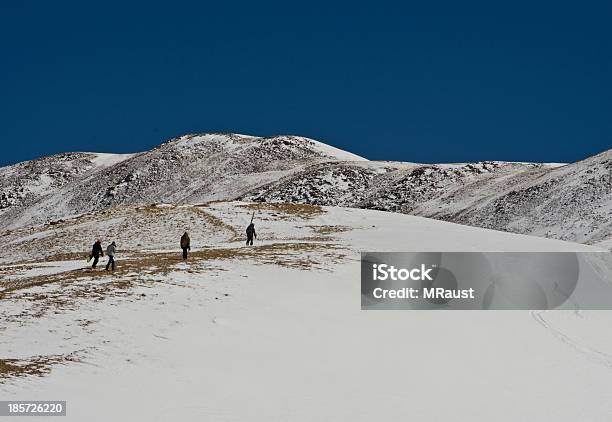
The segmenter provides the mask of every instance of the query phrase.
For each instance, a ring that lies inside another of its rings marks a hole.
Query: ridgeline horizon
[[[124,155],[133,155],[147,152],[155,149],[165,144],[190,136],[225,135],[233,135],[265,140],[285,137],[311,139],[334,148],[353,153],[352,151],[338,147],[331,143],[325,142],[313,137],[295,134],[257,135],[248,134],[230,131],[205,131],[203,132],[189,132],[163,140],[159,143],[149,149],[142,149],[131,151],[87,150],[64,150],[46,154],[27,159],[0,164],[0,168],[9,167],[25,163],[68,154],[101,154]],[[442,164],[460,164],[489,162],[508,163],[543,164],[558,164],[565,165],[580,162],[612,150],[612,148],[608,148],[592,154],[588,154],[577,160],[564,162],[554,161],[514,160],[492,158],[485,158],[467,161],[414,161],[401,159],[395,160],[380,158],[371,158],[361,155],[359,155],[369,161],[398,162],[421,164]]]

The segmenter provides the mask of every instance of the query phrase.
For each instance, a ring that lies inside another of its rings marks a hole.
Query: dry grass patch
[[[187,263],[190,267],[194,264],[200,264],[216,260],[252,260],[257,264],[272,264],[295,268],[308,269],[315,267],[324,268],[323,256],[333,262],[341,260],[345,255],[339,245],[327,243],[305,242],[296,242],[292,243],[279,243],[250,247],[218,248],[208,248],[190,252],[188,262],[183,260],[179,252],[158,252],[151,254],[135,254],[116,262],[116,271],[108,272],[101,269],[93,270],[88,267],[54,274],[28,277],[4,281],[1,285],[0,300],[10,293],[34,287],[57,283],[64,287],[76,286],[78,281],[89,282],[105,278],[109,281],[105,283],[86,283],[87,288],[67,290],[61,293],[61,301],[80,297],[113,295],[130,288],[134,280],[139,280],[142,276],[165,275],[175,271],[194,272],[202,272],[207,267],[180,268],[181,264]],[[39,300],[35,296],[31,300]]]
[[[219,248],[208,248],[190,252],[188,261],[183,260],[179,253],[161,253],[154,256],[143,256],[121,263],[121,272],[136,272],[151,271],[158,273],[167,274],[174,271],[189,271],[189,269],[179,268],[179,264],[187,263],[188,265],[201,264],[211,261],[222,260],[241,260],[248,259],[252,260],[257,264],[274,264],[294,268],[309,269],[318,264],[322,264],[315,256],[332,257],[338,261],[345,256],[341,251],[342,248],[338,245],[309,242],[296,242],[294,243],[278,243],[249,247]],[[301,259],[302,255],[313,255],[307,259],[312,265],[307,267]]]
[[[25,360],[17,359],[0,359],[0,382],[4,379],[15,377],[34,376],[42,376],[51,372],[51,367],[54,365],[69,362],[75,362],[79,360],[73,355],[51,355],[49,356],[36,356]]]
[[[156,216],[169,213],[176,210],[176,206],[173,205],[169,206],[161,206],[161,204],[152,204],[148,205],[142,206],[137,206],[131,209],[135,212],[138,213],[150,214],[148,215]],[[121,211],[120,209],[117,210]],[[109,210],[115,210],[114,209]]]
[[[347,226],[343,226],[337,225],[329,226],[319,225],[321,226],[312,225],[308,226],[314,231],[319,234],[326,235],[336,233],[340,233],[350,231],[352,230],[352,228]]]
[[[231,232],[234,239],[238,238],[242,239],[241,235],[238,230],[234,227],[226,223],[219,218],[203,210],[201,206],[190,208],[190,210],[197,213],[209,224],[213,227]]]
[[[10,276],[20,272],[31,270],[36,267],[31,265],[19,264],[17,265],[7,265],[0,268],[0,276]]]
[[[342,262],[346,257],[346,250],[339,245],[331,243],[296,242],[292,243],[277,243],[251,247],[209,248],[191,252],[187,261],[182,260],[180,252],[168,252],[149,254],[133,254],[130,258],[117,261],[117,269],[113,272],[85,268],[47,275],[42,275],[6,281],[1,284],[0,299],[23,300],[31,303],[26,314],[7,316],[6,319],[19,323],[26,317],[39,318],[52,311],[72,309],[77,309],[81,300],[105,300],[112,297],[122,297],[136,300],[146,296],[133,288],[138,287],[150,288],[172,273],[203,274],[207,272],[223,270],[214,261],[238,260],[243,261],[247,260],[254,265],[273,265],[292,269],[309,270],[317,269],[331,271],[330,264]],[[43,291],[28,291],[33,287],[40,287],[52,284],[57,286]],[[184,283],[177,283],[180,287],[195,288]]]
[[[280,216],[280,219],[288,219],[291,217],[296,217],[304,219],[310,219],[324,214],[325,212],[321,206],[295,203],[251,203],[253,204],[239,205],[240,207],[255,211],[262,211],[285,214],[284,216]]]
[[[44,257],[43,261],[46,262],[69,261],[77,260],[81,260],[86,263],[86,259],[90,254],[83,252],[70,252],[68,253],[63,253],[50,255]],[[37,262],[41,261],[32,260],[31,263]]]

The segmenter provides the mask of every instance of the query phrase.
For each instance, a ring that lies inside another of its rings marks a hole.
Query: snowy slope
[[[81,217],[51,226],[13,231],[0,253],[3,294],[0,315],[0,388],[4,400],[68,400],[68,420],[199,421],[302,421],[325,420],[345,421],[530,420],[605,420],[612,412],[612,403],[607,399],[612,393],[612,340],[604,334],[612,321],[611,312],[455,312],[450,319],[447,312],[361,312],[358,253],[362,250],[505,251],[587,251],[589,246],[469,227],[418,217],[367,210],[292,205],[222,202],[199,206],[129,207]],[[96,236],[119,243],[118,270],[114,275],[83,270],[83,256]],[[187,264],[180,259],[177,242],[184,229],[190,230],[195,247]],[[254,248],[243,247],[242,231],[255,210],[258,239]]]

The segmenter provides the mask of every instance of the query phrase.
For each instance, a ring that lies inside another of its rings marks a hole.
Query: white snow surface
[[[132,157],[137,154],[124,154],[102,153],[86,153],[91,155],[91,161],[95,167],[100,168],[110,167],[115,165]]]
[[[369,161],[365,158],[357,155],[334,147],[330,145],[311,139],[309,141],[313,142],[317,150],[324,154],[335,158],[342,161]]]
[[[49,365],[47,374],[0,378],[2,400],[67,400],[68,421],[406,421],[464,420],[469,421],[605,421],[612,412],[612,337],[605,335],[612,321],[611,312],[527,312],[361,311],[359,251],[586,251],[598,249],[580,244],[481,229],[401,214],[345,208],[220,202],[201,207],[165,205],[151,208],[117,209],[95,216],[87,216],[38,230],[68,233],[69,242],[62,239],[66,279],[54,279],[47,268],[60,266],[54,247],[19,239],[32,234],[30,229],[11,233],[10,240],[21,254],[0,248],[0,274],[8,274],[21,264],[39,268],[48,278],[32,279],[34,285],[5,293],[0,311],[0,358],[27,361],[40,356],[71,356],[75,359]],[[118,272],[76,270],[97,231],[105,244],[118,240]],[[184,228],[190,231],[194,248],[191,259],[183,263],[175,249]],[[258,237],[254,248],[243,247],[242,233],[254,209]],[[40,246],[52,256],[37,256]],[[37,243],[53,237],[40,236]]]

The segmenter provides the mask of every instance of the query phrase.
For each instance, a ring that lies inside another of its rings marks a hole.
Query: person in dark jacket
[[[102,248],[101,241],[97,240],[94,244],[92,248],[92,251],[90,257],[94,259],[92,266],[93,269],[95,269],[99,260],[99,256],[104,256]]]
[[[247,228],[246,230],[247,238],[246,245],[253,245],[253,239],[257,237],[255,230],[254,224],[252,221]]]
[[[182,236],[180,241],[180,245],[182,249],[183,253],[183,259],[187,259],[188,257],[188,252],[190,249],[190,238],[187,232],[185,232]]]

